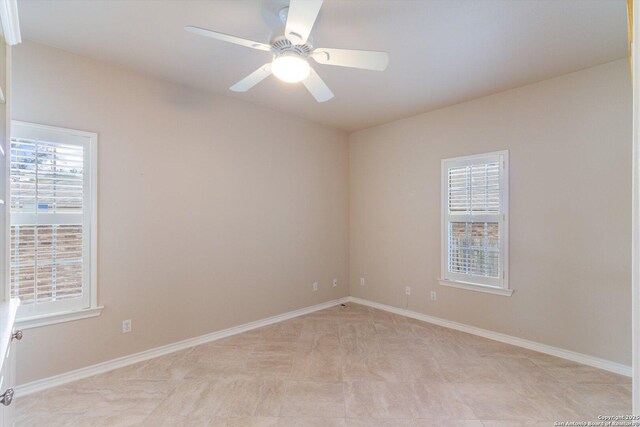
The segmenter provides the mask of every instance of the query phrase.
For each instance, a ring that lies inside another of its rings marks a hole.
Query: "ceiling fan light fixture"
[[[304,58],[297,54],[292,52],[285,52],[274,59],[272,63],[272,71],[275,76],[284,82],[293,83],[299,82],[304,80],[310,75],[310,67],[308,63]]]
[[[284,25],[284,29],[276,29],[269,44],[259,42],[194,26],[186,26],[185,30],[191,33],[273,54],[270,63],[265,64],[233,85],[229,89],[235,92],[246,92],[273,74],[282,81],[290,83],[301,82],[317,102],[324,102],[333,98],[334,94],[308,62],[309,58],[320,64],[368,70],[384,71],[390,61],[387,52],[329,48],[314,48],[309,37],[324,0],[288,0],[288,6],[280,10],[279,15]]]

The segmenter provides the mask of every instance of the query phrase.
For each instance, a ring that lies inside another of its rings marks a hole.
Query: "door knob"
[[[14,390],[12,388],[8,388],[1,396],[0,394],[0,403],[4,405],[5,406],[9,406],[12,402],[14,394]]]

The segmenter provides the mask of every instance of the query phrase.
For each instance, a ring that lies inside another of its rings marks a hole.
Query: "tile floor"
[[[25,426],[280,426],[425,427],[429,426],[478,427],[552,426],[554,421],[595,420],[598,415],[629,414],[631,405],[631,379],[586,366],[354,304],[343,307],[335,307],[113,371],[16,400],[16,426]]]

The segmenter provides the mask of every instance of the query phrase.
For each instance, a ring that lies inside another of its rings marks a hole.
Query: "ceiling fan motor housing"
[[[286,52],[291,52],[300,56],[304,58],[308,57],[313,51],[313,46],[308,42],[304,44],[299,45],[295,45],[283,35],[278,35],[271,40],[271,48],[275,58]]]

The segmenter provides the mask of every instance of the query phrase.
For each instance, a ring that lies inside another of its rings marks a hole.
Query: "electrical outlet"
[[[437,295],[435,291],[431,291],[431,299],[432,301],[436,301],[437,299]]]
[[[122,323],[122,333],[128,333],[132,331],[132,322],[129,318],[128,320],[124,320]]]
[[[360,284],[361,286],[365,286],[365,279],[366,278],[362,277],[360,279]]]
[[[317,291],[318,289],[318,282],[314,282],[313,285],[313,291]]]
[[[338,285],[338,279],[336,278],[334,278],[332,282],[332,286],[335,287],[339,286]]]
[[[407,286],[405,289],[405,295],[409,296],[410,294],[411,296],[411,287]]]

